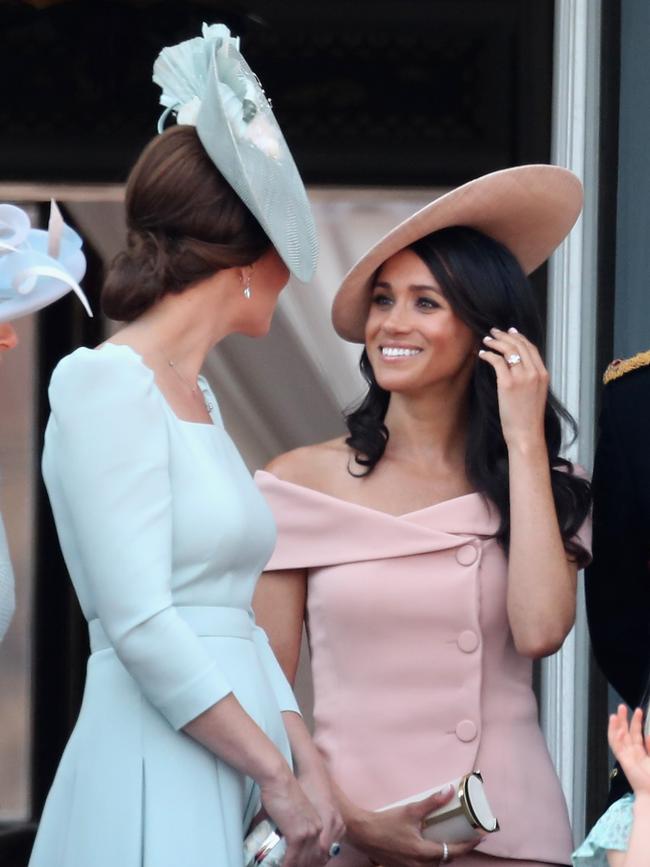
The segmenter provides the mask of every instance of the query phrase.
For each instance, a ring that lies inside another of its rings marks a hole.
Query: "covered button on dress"
[[[494,537],[499,525],[497,510],[478,494],[466,495],[397,517],[278,479],[268,472],[258,472],[255,481],[272,508],[278,529],[277,544],[267,570],[308,569],[307,619],[315,697],[315,739],[334,779],[354,803],[372,810],[440,785],[478,768],[483,774],[490,801],[502,829],[487,838],[478,851],[505,858],[570,864],[572,840],[564,797],[539,726],[536,700],[532,688],[532,662],[516,652],[506,612],[507,559]],[[360,852],[344,856],[345,867],[366,867],[368,860]],[[585,526],[579,542],[589,548],[589,526]]]
[[[43,471],[65,560],[89,627],[91,648],[82,707],[47,800],[29,865],[37,867],[242,867],[242,838],[259,799],[255,785],[181,731],[186,724],[231,692],[287,757],[290,753],[280,711],[298,708],[262,630],[255,625],[250,606],[256,580],[274,545],[274,521],[219,418],[214,397],[209,393],[214,425],[179,421],[156,386],[152,372],[129,347],[106,344],[98,350],[79,349],[58,364],[50,384],[51,416],[46,430]]]

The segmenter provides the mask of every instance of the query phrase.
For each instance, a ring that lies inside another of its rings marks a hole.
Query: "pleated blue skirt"
[[[175,730],[144,696],[107,642],[101,640],[101,629],[91,630],[93,652],[89,658],[84,696],[79,718],[63,755],[45,807],[30,861],[30,867],[243,867],[242,838],[260,804],[258,786],[182,732]],[[290,761],[290,749],[278,704],[251,638],[215,635],[200,637],[227,677],[239,702]]]

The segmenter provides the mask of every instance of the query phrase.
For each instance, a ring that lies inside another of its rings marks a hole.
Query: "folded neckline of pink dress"
[[[421,513],[427,512],[433,509],[440,509],[460,502],[469,498],[479,498],[484,503],[483,497],[478,492],[473,492],[437,502],[415,510],[397,515],[378,509],[341,498],[335,496],[304,485],[284,480],[266,470],[257,470],[254,478],[270,479],[277,483],[295,488],[307,495],[312,494],[329,500],[336,504],[353,507],[398,520],[403,519],[408,519]]]
[[[279,531],[277,547],[268,569],[293,568],[396,557],[456,548],[475,541],[479,537],[494,537],[500,522],[497,510],[480,494],[472,493],[444,501],[399,516],[341,499],[295,483],[282,480],[267,471],[257,471],[255,481],[272,508]],[[296,548],[300,549],[303,562],[297,562]]]

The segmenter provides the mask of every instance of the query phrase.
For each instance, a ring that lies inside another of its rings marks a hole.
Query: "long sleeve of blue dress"
[[[59,534],[71,540],[90,595],[85,608],[93,607],[117,655],[152,704],[178,729],[231,692],[231,685],[188,624],[177,614],[172,599],[172,534],[168,436],[161,399],[151,372],[142,364],[120,363],[101,352],[87,352],[63,359],[52,378],[49,394],[52,413],[45,443],[49,462],[56,464],[66,509],[59,513]]]

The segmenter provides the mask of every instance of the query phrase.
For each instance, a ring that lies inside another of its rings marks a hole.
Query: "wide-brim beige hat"
[[[558,166],[540,164],[515,167],[482,176],[438,198],[398,225],[374,245],[353,267],[344,278],[335,298],[332,311],[332,320],[337,333],[347,341],[363,343],[365,326],[369,310],[373,277],[378,268],[390,257],[426,235],[446,227],[465,226],[476,229],[507,247],[517,259],[526,274],[530,274],[546,260],[568,234],[580,215],[583,201],[583,187],[577,176],[569,170]]]

